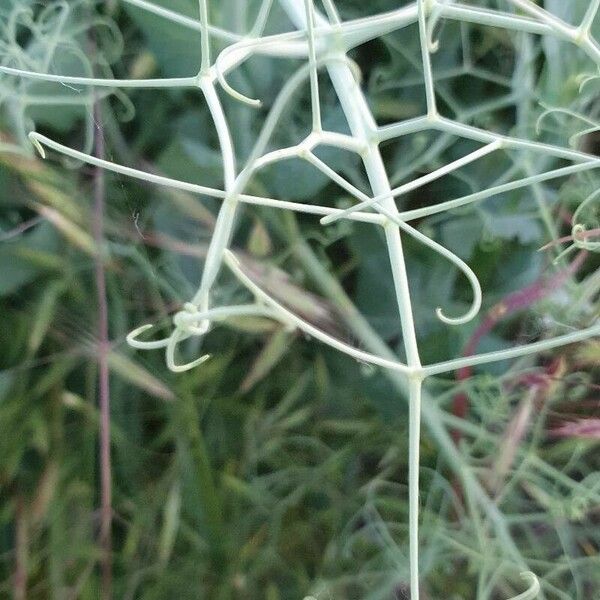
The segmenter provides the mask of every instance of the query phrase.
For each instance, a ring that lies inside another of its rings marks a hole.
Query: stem
[[[580,25],[580,29],[587,34],[590,30],[600,8],[600,0],[591,0],[588,8]]]
[[[421,410],[422,418],[440,450],[453,472],[461,478],[463,489],[469,492],[481,508],[494,528],[498,538],[506,547],[509,555],[518,568],[526,568],[526,563],[514,542],[509,531],[508,524],[502,514],[465,463],[459,451],[453,442],[445,426],[444,413],[425,390],[421,390]],[[372,328],[362,314],[358,311],[341,286],[330,274],[300,235],[292,215],[286,215],[288,227],[286,238],[290,243],[297,258],[324,295],[334,303],[349,328],[370,352],[394,361],[395,355]],[[404,374],[385,369],[384,374],[404,398],[409,398],[410,394],[408,379]]]
[[[202,32],[203,27],[201,23],[197,20],[187,17],[176,12],[155,4],[146,0],[122,0],[123,2],[161,17],[172,22],[195,31]],[[236,34],[219,28],[214,26],[208,25],[208,32],[224,41],[234,42],[242,39],[242,36]]]
[[[571,344],[591,338],[600,335],[600,321],[584,329],[538,342],[522,345],[510,349],[485,353],[470,357],[456,359],[443,362],[437,363],[423,367],[423,372],[426,376],[437,375],[450,372],[467,367],[501,361],[541,352]]]
[[[419,32],[425,90],[426,95],[427,113],[428,117],[435,117],[438,113],[436,101],[434,82],[432,72],[430,53],[427,31],[427,13],[426,0],[417,0]]]
[[[410,568],[410,580],[411,598],[418,600],[419,578],[419,556],[418,552],[419,544],[419,480],[421,401],[422,381],[421,377],[412,377],[409,382],[409,501],[409,524]]]
[[[13,68],[4,66],[0,66],[0,72],[10,75],[28,79],[50,82],[71,86],[78,85],[115,88],[134,88],[149,89],[166,88],[197,87],[197,77],[142,79],[119,79],[105,78],[83,77],[62,75],[42,73]]]
[[[199,0],[199,6],[201,29],[201,68],[200,72],[202,76],[209,72],[208,71],[211,63],[210,54],[210,41],[208,25],[208,13],[207,0]]]
[[[514,5],[538,20],[541,22],[546,24],[559,34],[562,35],[568,39],[573,34],[574,28],[568,25],[547,11],[541,8],[529,0],[508,0]]]
[[[100,520],[100,544],[102,553],[101,564],[102,578],[101,591],[103,600],[109,600],[112,596],[112,488],[110,436],[110,390],[108,357],[110,350],[108,330],[108,312],[106,282],[104,263],[104,217],[105,191],[105,176],[102,168],[96,167],[94,174],[94,206],[92,226],[96,249],[95,258],[95,275],[98,309],[98,346],[97,355],[99,374],[100,438],[101,515]],[[105,154],[105,143],[103,133],[99,129],[95,141],[95,155],[101,159]],[[97,125],[102,122],[101,104],[97,101],[94,105],[94,119]]]
[[[365,145],[366,150],[362,158],[374,195],[387,196],[380,204],[393,215],[399,214],[393,198],[390,196],[391,188],[383,160],[378,148],[377,127],[365,98],[348,65],[342,62],[346,53],[339,51],[331,55],[339,59],[326,66],[353,136]],[[417,370],[421,365],[416,337],[410,293],[400,234],[398,226],[390,221],[384,225],[384,229],[393,276],[403,335],[404,346],[407,358],[407,366]],[[411,540],[411,597],[415,600],[419,598],[418,576],[418,504],[414,505],[414,498],[410,497],[411,513],[415,515]],[[307,29],[306,16],[300,1],[296,0],[281,0],[281,4],[290,18],[299,29]],[[326,18],[315,12],[315,21],[319,24],[327,24]],[[417,436],[408,443],[414,445],[419,443],[420,432],[413,429],[413,435]],[[418,486],[418,465],[411,464],[411,477],[415,477],[415,468]]]

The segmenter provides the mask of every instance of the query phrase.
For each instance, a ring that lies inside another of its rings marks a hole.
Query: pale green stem
[[[457,199],[446,201],[424,208],[401,212],[398,217],[406,221],[417,219],[465,206],[471,203],[476,202],[510,191],[538,183],[566,176],[600,167],[600,159],[597,159],[593,162],[582,163],[550,171],[537,175],[527,177],[511,182],[492,187]]]
[[[556,32],[568,39],[573,36],[575,29],[553,15],[549,12],[541,8],[530,0],[509,0],[512,4],[553,29]]]
[[[600,334],[600,323],[596,323],[589,327],[578,331],[537,342],[520,346],[514,348],[471,356],[437,363],[423,367],[423,372],[425,376],[437,375],[455,371],[467,367],[501,361],[541,352],[564,346],[591,338]]]
[[[417,0],[418,12],[419,33],[421,50],[422,66],[425,88],[427,108],[427,116],[432,117],[438,114],[436,102],[435,91],[432,72],[429,43],[427,27],[426,0]]]
[[[598,157],[592,154],[560,147],[558,146],[531,141],[487,131],[483,129],[469,125],[467,125],[442,117],[433,121],[433,128],[484,143],[489,143],[495,141],[502,141],[504,147],[513,149],[534,151],[558,158],[570,160],[577,162],[588,161],[597,161]]]
[[[199,0],[199,9],[201,28],[201,67],[200,74],[203,75],[207,74],[211,64],[210,53],[210,45],[209,28],[208,13],[207,0]]]
[[[299,317],[263,290],[249,277],[245,274],[239,262],[231,251],[227,250],[224,253],[224,261],[241,284],[249,290],[256,298],[277,312],[280,320],[287,323],[293,328],[297,328],[325,344],[350,356],[357,360],[409,375],[414,375],[415,370],[396,360],[387,359],[355,348],[331,336]]]
[[[329,74],[341,104],[353,136],[364,142],[367,149],[363,156],[363,162],[370,182],[375,195],[389,195],[381,204],[393,214],[397,214],[397,209],[392,197],[389,196],[390,187],[384,164],[378,149],[378,143],[375,137],[377,127],[367,103],[348,66],[333,62],[328,68]],[[420,361],[403,250],[398,227],[390,222],[384,228],[399,309],[408,366],[413,369],[420,369]],[[412,584],[411,597],[416,600],[419,596],[418,541],[418,529],[410,535],[413,546],[411,553],[413,559],[410,564]],[[306,29],[305,17],[296,0],[279,0],[291,19],[299,28]],[[409,469],[413,474],[409,484],[417,487],[409,493],[410,498],[418,497],[418,464],[411,463]],[[419,509],[418,504],[408,502],[411,521],[418,528]],[[421,433],[417,432],[417,440],[411,443],[419,443]],[[326,22],[322,17],[315,15],[320,22]]]
[[[513,541],[505,519],[471,471],[465,464],[463,458],[450,437],[443,421],[443,412],[437,406],[436,401],[422,389],[422,417],[441,451],[456,475],[460,478],[467,493],[471,494],[484,511],[489,521],[493,525],[497,535],[507,549],[509,554],[519,568],[526,568],[526,563]],[[352,303],[340,285],[329,273],[298,233],[294,226],[291,233],[293,250],[306,269],[308,273],[324,293],[338,308],[344,320],[369,351],[379,356],[393,360],[394,354],[378,335],[374,332],[369,324]],[[408,381],[403,374],[390,370],[384,373],[404,398],[409,396]]]
[[[446,18],[463,22],[502,28],[542,35],[556,33],[554,29],[549,25],[530,18],[517,16],[509,13],[504,13],[499,11],[456,3],[446,3],[436,2],[440,15]]]
[[[222,199],[227,198],[227,193],[223,190],[186,182],[157,175],[97,158],[58,143],[36,132],[32,132],[28,137],[38,150],[41,156],[45,157],[44,145],[64,155],[88,164],[101,167],[110,171],[116,173],[154,184],[206,196]],[[237,197],[242,203],[316,215],[327,215],[340,213],[342,209],[300,203],[246,194],[241,194]],[[356,221],[381,225],[385,221],[381,215],[370,213],[355,213],[348,218]]]
[[[394,197],[411,192],[448,174],[497,150],[502,147],[502,141],[496,140],[489,144],[457,160],[447,164],[426,175],[415,179],[410,182],[391,190],[389,194],[376,196],[363,201],[345,210],[341,214],[325,217],[321,221],[323,225],[329,224],[352,213],[357,210],[361,210],[373,206],[377,207],[378,204],[390,197]]]
[[[223,251],[228,246],[232,232],[238,204],[236,182],[235,154],[226,118],[212,81],[207,77],[202,77],[200,86],[203,91],[216,129],[223,158],[224,187],[227,194],[220,209],[207,253],[200,286],[196,294],[192,300],[192,304],[198,305],[201,310],[208,310],[210,290],[218,274],[222,260]],[[208,329],[209,321],[205,321],[205,328]]]
[[[8,67],[0,66],[0,72],[18,77],[35,80],[54,82],[64,85],[78,85],[102,87],[125,88],[145,88],[143,89],[194,87],[198,87],[198,81],[197,77],[193,77],[154,79],[115,79],[71,76],[41,73]]]
[[[457,266],[467,278],[472,289],[474,298],[470,310],[464,315],[457,318],[449,318],[445,316],[440,306],[436,310],[436,315],[443,323],[454,325],[463,324],[473,319],[480,310],[482,299],[482,292],[480,284],[472,269],[461,259],[457,255],[404,222],[397,214],[393,214],[381,206],[375,206],[379,212],[393,222],[401,229]],[[333,181],[362,201],[370,201],[366,195],[335,172],[312,153],[308,153],[305,158],[325,174]]]
[[[190,18],[146,0],[120,0],[123,2],[141,9],[161,17],[167,20],[178,24],[198,32],[202,32],[202,24],[197,20]],[[208,28],[209,33],[224,41],[231,42],[235,42],[240,40],[243,36],[209,25]]]
[[[271,9],[273,0],[263,0],[260,7],[259,11],[254,24],[251,30],[250,35],[251,38],[256,38],[262,35]]]
[[[418,600],[419,580],[419,493],[420,487],[419,476],[420,454],[422,382],[421,377],[410,377],[409,382],[409,489],[409,530],[410,580],[411,598]]]
[[[319,88],[317,66],[317,60],[315,46],[314,19],[314,9],[313,0],[304,0],[307,26],[307,32],[309,55],[310,76],[311,98],[312,120],[312,132],[322,132],[321,115],[319,93]]]

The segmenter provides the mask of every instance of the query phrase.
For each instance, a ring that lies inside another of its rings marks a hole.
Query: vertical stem
[[[208,23],[208,13],[207,0],[199,0],[199,8],[201,27],[201,69],[200,73],[203,75],[207,73],[210,67],[211,60],[210,59],[210,41]]]
[[[429,44],[427,29],[427,15],[429,2],[425,0],[418,0],[418,17],[421,52],[423,64],[423,72],[427,105],[427,113],[429,117],[435,117],[437,114],[437,109],[434,84],[432,72]]]
[[[419,555],[418,551],[419,545],[419,480],[421,401],[422,377],[411,377],[409,384],[409,504],[409,535],[410,557],[410,580],[411,598],[415,600],[419,599]]]
[[[527,564],[514,542],[507,521],[467,465],[451,438],[446,428],[442,412],[432,400],[425,390],[420,389],[421,413],[426,425],[452,470],[462,479],[463,487],[481,508],[492,525],[498,538],[507,549],[510,557],[520,568],[527,569]],[[362,314],[358,311],[337,280],[330,275],[300,235],[292,215],[288,215],[287,224],[287,240],[292,242],[292,247],[296,256],[305,267],[307,272],[327,297],[335,304],[349,327],[371,352],[393,359],[395,356],[385,343],[373,330]],[[385,370],[384,374],[404,398],[410,396],[410,385],[405,376],[390,370]],[[414,600],[418,600],[418,595],[413,595]]]
[[[333,55],[337,59],[327,65],[327,69],[352,134],[355,138],[365,145],[366,150],[362,156],[364,166],[374,195],[386,198],[381,203],[384,208],[394,215],[399,213],[393,198],[389,195],[391,188],[383,160],[378,145],[377,134],[378,128],[367,102],[348,65],[343,63],[346,56],[342,50]],[[389,220],[384,227],[386,242],[395,288],[402,329],[404,346],[407,358],[407,364],[417,372],[421,367],[406,268],[399,227]],[[409,499],[412,522],[410,541],[411,547],[411,599],[415,600],[419,599],[418,544],[418,464],[411,464],[409,477],[417,486],[415,491],[417,503],[411,495]],[[299,29],[307,29],[309,25],[301,0],[280,0],[281,5],[291,19]],[[421,411],[417,405],[417,427],[412,429],[409,444],[413,449],[419,445],[419,434],[418,419]],[[330,24],[321,14],[314,12],[314,18],[319,27]]]
[[[200,84],[215,126],[223,159],[224,187],[228,195],[220,208],[206,258],[200,286],[191,303],[201,306],[201,310],[208,310],[210,290],[219,272],[222,261],[223,252],[228,246],[234,226],[238,206],[236,177],[235,154],[226,118],[213,83],[209,78],[202,78]],[[204,327],[208,328],[208,323],[205,323]]]
[[[108,312],[104,258],[104,208],[106,187],[103,169],[98,167],[94,173],[94,206],[92,228],[96,248],[95,261],[95,276],[98,310],[98,346],[97,355],[99,374],[100,440],[100,468],[101,490],[100,544],[102,552],[101,567],[102,579],[101,591],[103,600],[109,600],[112,596],[112,489],[110,435],[110,390],[108,356],[109,352],[108,319]],[[94,119],[97,129],[95,141],[95,156],[102,159],[105,154],[105,142],[100,126],[102,119],[102,112],[99,99],[94,104]]]

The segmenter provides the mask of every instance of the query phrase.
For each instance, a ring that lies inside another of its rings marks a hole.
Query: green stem
[[[418,551],[419,545],[419,476],[420,454],[420,431],[422,379],[418,377],[412,377],[409,381],[409,484],[409,535],[410,563],[412,567],[410,573],[410,581],[411,597],[418,600],[418,596],[412,595],[412,590],[419,590],[419,555]]]
[[[421,390],[421,416],[423,421],[452,470],[461,480],[465,492],[470,494],[482,509],[493,526],[497,536],[518,568],[526,568],[526,563],[512,538],[507,524],[503,516],[466,464],[446,429],[440,410],[426,390]],[[301,236],[294,216],[286,213],[286,238],[290,244],[294,255],[321,291],[336,307],[348,326],[367,349],[375,354],[393,359],[395,355],[356,308],[339,283],[327,270]],[[390,370],[384,370],[385,375],[405,399],[409,399],[410,394],[408,377]]]

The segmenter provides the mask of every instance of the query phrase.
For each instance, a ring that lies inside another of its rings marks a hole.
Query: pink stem
[[[463,356],[470,356],[475,353],[482,338],[493,330],[497,322],[536,303],[564,284],[566,280],[580,269],[587,256],[587,251],[581,251],[568,268],[557,273],[548,279],[542,277],[527,287],[510,294],[489,310],[482,322],[476,329],[468,341],[463,352]],[[454,415],[462,418],[466,417],[468,410],[468,397],[466,393],[459,393],[454,397],[453,410]],[[472,375],[472,367],[465,367],[457,371],[457,381],[464,381]],[[460,432],[453,430],[453,437],[456,443],[460,440]]]
[[[110,349],[108,329],[108,312],[104,258],[104,211],[106,186],[104,172],[101,168],[96,168],[94,174],[94,207],[92,228],[97,251],[95,257],[95,275],[98,309],[98,351],[97,355],[99,371],[100,443],[101,514],[100,523],[100,544],[102,552],[101,568],[102,580],[102,599],[109,600],[112,596],[112,485],[110,435],[110,387],[108,358]],[[102,113],[100,102],[96,101],[94,105],[94,120],[98,129],[95,139],[95,156],[102,159],[105,154],[105,144],[104,137],[99,125],[102,121]]]

